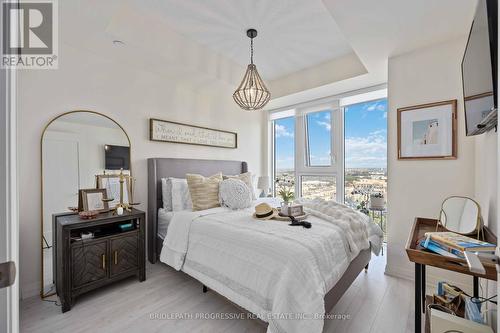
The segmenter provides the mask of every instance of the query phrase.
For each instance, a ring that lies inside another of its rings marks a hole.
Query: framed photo
[[[177,143],[225,148],[237,148],[237,133],[221,130],[185,124],[175,122],[156,119],[150,119],[150,141],[156,141]]]
[[[106,190],[107,198],[114,199],[109,201],[109,206],[114,207],[120,203],[120,174],[110,174],[108,175],[97,175],[97,188],[99,189]],[[124,175],[125,181],[123,187],[123,204],[129,204],[131,199],[130,175]]]
[[[446,101],[426,104],[401,108],[397,109],[398,151],[398,160],[413,159],[457,159],[457,99]]]
[[[109,206],[107,201],[102,200],[107,198],[106,191],[103,189],[80,189],[79,192],[79,196],[81,199],[81,203],[82,203],[81,207],[83,211],[97,211],[101,212],[109,210]]]

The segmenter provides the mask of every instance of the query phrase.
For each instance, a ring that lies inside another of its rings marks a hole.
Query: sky
[[[387,99],[382,99],[349,106],[345,108],[345,168],[386,168],[387,162]],[[330,113],[326,111],[309,114],[307,119],[311,160],[311,165],[329,165],[330,157]],[[276,169],[293,169],[294,161],[294,118],[283,118],[275,121],[276,145]]]

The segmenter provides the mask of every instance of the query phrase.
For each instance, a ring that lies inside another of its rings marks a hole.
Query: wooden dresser
[[[84,293],[130,276],[137,276],[140,282],[145,281],[145,213],[133,208],[131,212],[125,211],[122,216],[115,215],[111,212],[99,214],[96,219],[88,220],[83,220],[76,214],[57,214],[53,216],[54,229],[54,268],[56,279],[56,290],[61,302],[63,312],[69,311],[77,296]],[[81,234],[86,232],[93,232],[93,238],[87,239],[81,239]],[[120,228],[127,224],[132,224],[132,227],[124,230]]]

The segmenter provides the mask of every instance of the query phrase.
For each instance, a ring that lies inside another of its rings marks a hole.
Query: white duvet
[[[323,332],[324,296],[338,281],[347,268],[350,262],[361,250],[369,248],[371,242],[373,251],[378,254],[382,240],[382,232],[369,218],[342,205],[332,203],[328,206],[321,206],[317,201],[304,206],[311,215],[307,220],[312,223],[312,228],[292,227],[286,222],[271,220],[263,221],[252,218],[253,208],[235,211],[222,207],[196,212],[176,212],[170,222],[160,257],[161,261],[192,276],[210,288],[269,323],[268,332],[279,333],[308,332],[312,333]]]

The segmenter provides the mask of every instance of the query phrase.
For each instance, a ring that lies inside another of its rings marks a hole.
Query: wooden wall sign
[[[168,142],[216,147],[227,148],[237,148],[237,133],[221,130],[185,124],[175,122],[156,119],[150,119],[150,140],[153,141]]]

